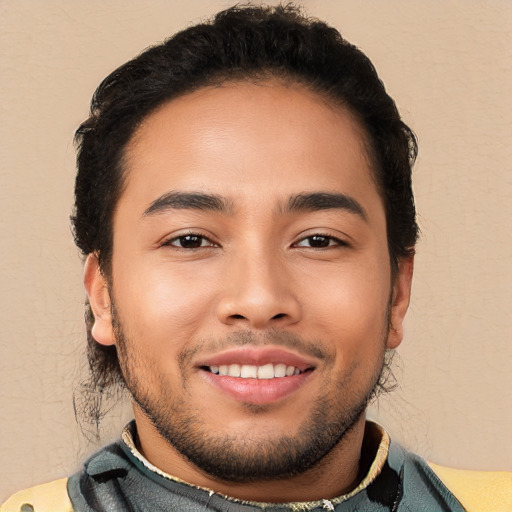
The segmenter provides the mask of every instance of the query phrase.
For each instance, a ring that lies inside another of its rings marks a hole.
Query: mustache
[[[183,368],[189,365],[192,360],[198,353],[205,352],[220,352],[228,349],[250,345],[253,346],[266,346],[270,345],[290,349],[325,362],[334,359],[334,351],[330,351],[322,344],[315,340],[306,340],[299,335],[293,333],[275,330],[269,330],[264,332],[244,331],[236,331],[218,339],[210,339],[204,340],[192,347],[188,347],[182,350],[178,357],[180,367]]]

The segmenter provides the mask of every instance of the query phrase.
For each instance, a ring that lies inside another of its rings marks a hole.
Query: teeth
[[[299,375],[301,372],[296,366],[288,366],[284,364],[275,364],[270,363],[262,366],[233,364],[229,365],[211,366],[209,368],[210,372],[218,375],[243,378],[264,379],[281,378],[287,376]]]
[[[257,375],[258,379],[270,379],[274,378],[275,374],[274,373],[274,365],[272,364],[268,364],[263,366],[258,367],[257,371]]]
[[[286,365],[284,364],[278,364],[274,366],[274,376],[277,377],[285,377],[286,375]]]
[[[228,366],[228,376],[235,377],[240,377],[241,373],[241,366],[238,364],[233,364]]]
[[[245,378],[257,378],[257,374],[258,368],[257,366],[247,365],[243,365],[241,368],[240,377]]]

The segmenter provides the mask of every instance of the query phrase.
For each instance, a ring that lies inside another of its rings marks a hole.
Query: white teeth
[[[270,379],[274,378],[274,365],[270,363],[263,366],[258,367],[257,371],[257,375],[258,379]]]
[[[209,368],[210,372],[216,374],[223,376],[227,376],[241,378],[264,379],[280,378],[288,376],[298,375],[302,372],[296,366],[288,366],[282,363],[276,364],[269,363],[261,366],[233,364],[229,365],[211,366]]]
[[[228,366],[228,376],[235,377],[240,377],[241,373],[241,366],[237,364],[233,364]]]
[[[274,366],[274,376],[279,378],[281,377],[285,377],[286,375],[286,365],[284,364],[278,364]]]
[[[249,365],[242,365],[240,375],[240,377],[245,378],[257,378],[258,367],[257,366]]]

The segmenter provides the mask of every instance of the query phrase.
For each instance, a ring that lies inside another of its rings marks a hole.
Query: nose
[[[292,276],[287,272],[285,263],[270,255],[252,255],[242,258],[238,258],[230,266],[220,299],[217,305],[217,317],[223,324],[255,329],[276,328],[288,326],[297,323],[301,317],[301,306],[297,297],[293,290],[294,284]]]

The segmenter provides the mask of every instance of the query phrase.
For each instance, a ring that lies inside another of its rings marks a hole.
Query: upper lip
[[[285,364],[288,366],[294,366],[302,371],[313,368],[317,366],[317,361],[280,347],[264,346],[243,346],[245,347],[232,348],[199,360],[196,365],[200,367],[205,367],[227,365],[235,364],[246,365],[262,366],[270,363],[275,364]]]

